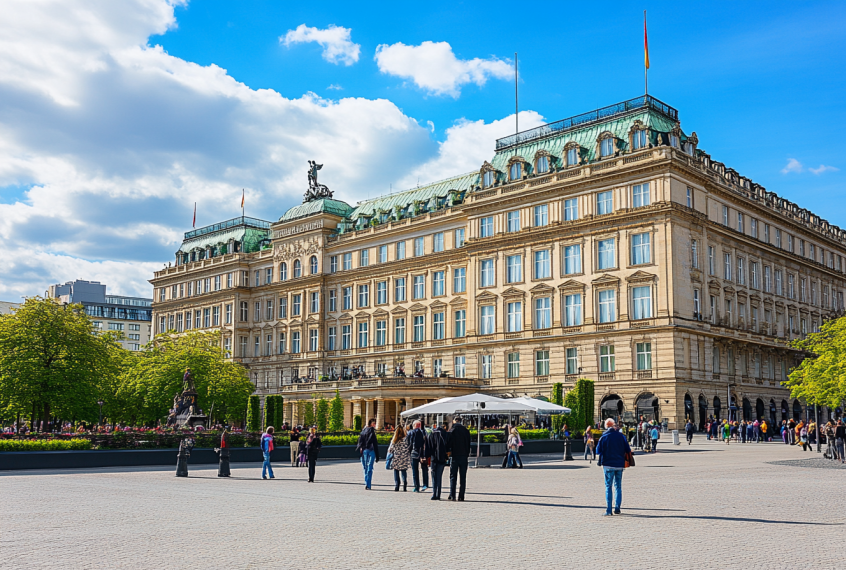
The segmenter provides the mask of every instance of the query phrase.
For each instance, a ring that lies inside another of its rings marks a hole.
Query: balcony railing
[[[646,95],[562,120],[547,124],[496,140],[496,150],[498,151],[505,148],[564,132],[571,129],[606,120],[643,108],[651,109],[665,115],[674,121],[678,121],[678,111],[653,97]]]
[[[202,227],[185,233],[184,237],[185,240],[192,238],[237,226],[246,226],[264,229],[270,229],[270,222],[253,218],[242,216],[212,225]]]
[[[439,377],[431,377],[393,376],[379,378],[379,377],[351,380],[340,380],[306,381],[283,384],[278,390],[282,392],[310,392],[340,389],[374,388],[381,387],[399,387],[403,386],[416,387],[443,386],[459,386],[474,387],[490,385],[490,381],[476,378],[458,378],[445,376]]]

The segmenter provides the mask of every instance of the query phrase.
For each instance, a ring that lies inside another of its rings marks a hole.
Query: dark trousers
[[[317,457],[309,457],[307,462],[308,466],[308,480],[313,482],[315,475],[316,463]]]
[[[689,443],[692,442],[693,436],[693,432],[687,432],[687,440]]]
[[[450,491],[449,496],[455,498],[456,496],[456,485],[460,482],[459,490],[457,495],[460,500],[464,499],[466,484],[466,478],[469,460],[468,456],[453,456],[451,461],[450,470]]]
[[[420,458],[412,458],[412,473],[413,479],[414,489],[419,490],[420,488],[420,476],[419,472],[420,464]],[[429,486],[429,476],[427,468],[424,466],[422,469],[422,479],[424,488]]]
[[[446,464],[444,463],[433,462],[431,467],[432,473],[432,480],[433,498],[438,499],[441,497],[442,483],[443,472]]]
[[[407,486],[407,470],[403,469],[404,470],[399,470],[395,469],[394,472],[395,489],[399,490],[400,484],[400,478],[402,481],[403,489],[405,490]]]

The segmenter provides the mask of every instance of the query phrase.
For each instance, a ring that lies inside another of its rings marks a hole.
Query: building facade
[[[845,232],[756,184],[699,149],[696,134],[682,132],[677,111],[651,97],[638,98],[498,140],[493,158],[472,173],[351,206],[333,198],[324,186],[272,223],[240,218],[187,233],[174,265],[154,274],[156,332],[220,328],[226,350],[247,368],[260,394],[281,393],[286,397],[286,419],[298,420],[296,401],[342,394],[348,423],[359,414],[392,424],[401,410],[441,397],[481,390],[496,394],[548,396],[555,381],[569,389],[580,376],[596,381],[596,417],[632,413],[668,420],[671,429],[690,417],[701,426],[709,416],[777,420],[803,413],[804,407],[779,384],[801,357],[787,343],[843,311]]]
[[[14,310],[20,307],[21,303],[8,302],[0,301],[0,314],[12,314]]]
[[[76,280],[60,285],[51,285],[45,293],[45,297],[58,299],[63,303],[75,303],[82,304],[86,313],[91,319],[95,330],[118,332],[122,334],[121,344],[126,350],[138,351],[151,340],[152,326],[152,299],[147,298],[107,295],[106,285],[96,282],[81,280]]]

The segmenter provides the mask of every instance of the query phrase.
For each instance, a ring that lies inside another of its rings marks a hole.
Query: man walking
[[[413,422],[413,428],[409,433],[406,440],[411,454],[413,482],[414,486],[413,492],[421,492],[419,470],[422,466],[422,491],[427,491],[429,484],[429,477],[427,465],[426,441],[427,435],[422,427],[421,421],[417,420]]]
[[[447,500],[456,501],[456,486],[460,478],[460,485],[457,497],[457,501],[464,501],[466,482],[466,478],[471,447],[471,439],[469,431],[462,423],[461,418],[455,418],[449,432],[448,443],[448,448],[451,454],[450,475],[450,492]]]
[[[376,433],[376,420],[371,418],[368,422],[368,425],[361,432],[356,449],[360,453],[364,476],[365,486],[366,490],[370,490],[374,466],[380,459],[378,444]]]
[[[427,451],[431,462],[433,495],[430,500],[440,500],[442,488],[442,480],[443,472],[447,462],[448,454],[448,441],[449,435],[441,426],[437,426],[427,438]]]
[[[261,441],[261,448],[264,460],[262,468],[262,479],[267,479],[268,473],[271,480],[275,477],[271,466],[271,454],[274,448],[273,441],[274,428],[271,425],[262,436]]]
[[[616,491],[616,500],[613,514],[620,514],[622,498],[621,489],[622,474],[625,467],[625,458],[627,453],[631,453],[631,449],[626,439],[615,427],[615,421],[609,417],[605,422],[606,431],[600,439],[597,445],[598,465],[603,467],[606,491],[606,511],[604,516],[612,516],[612,484]]]
[[[685,426],[686,438],[689,445],[692,443],[693,436],[695,428],[693,423],[689,418]]]

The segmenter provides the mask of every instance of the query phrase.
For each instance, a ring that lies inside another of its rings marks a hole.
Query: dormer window
[[[536,165],[536,172],[539,174],[543,174],[549,172],[549,160],[547,156],[541,156],[537,158]]]
[[[601,140],[600,147],[600,154],[601,158],[606,158],[615,155],[615,147],[614,140],[613,136],[609,136]]]
[[[519,180],[522,176],[522,164],[519,162],[515,162],[510,166],[509,173],[511,181]]]
[[[672,133],[670,133],[669,138],[669,142],[671,147],[676,148],[680,148],[679,143],[679,138],[676,134]]]
[[[644,129],[639,129],[632,132],[633,141],[633,149],[636,150],[646,148],[647,144],[647,131]]]
[[[484,172],[483,179],[483,186],[487,188],[493,186],[495,182],[495,171],[489,170]]]
[[[567,151],[566,159],[567,161],[567,166],[576,166],[579,161],[578,151],[576,148],[572,148]]]

